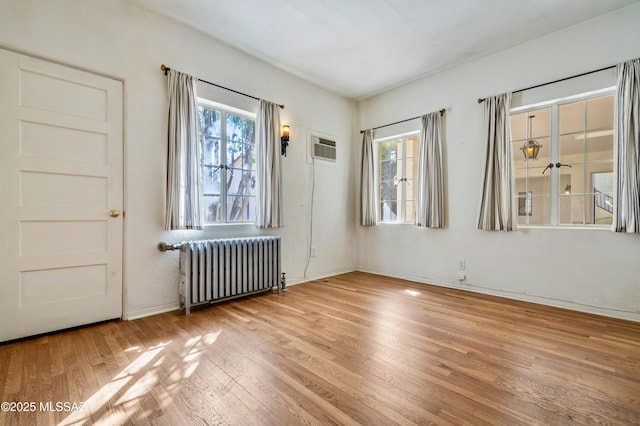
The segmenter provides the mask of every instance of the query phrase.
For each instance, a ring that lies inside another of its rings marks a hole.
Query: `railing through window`
[[[606,211],[613,214],[613,197],[594,188],[594,211],[596,207],[597,207]]]

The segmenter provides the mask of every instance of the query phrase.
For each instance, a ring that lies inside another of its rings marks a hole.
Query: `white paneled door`
[[[0,49],[0,341],[8,340],[120,317],[122,313],[122,274],[123,188],[122,95],[122,82]]]

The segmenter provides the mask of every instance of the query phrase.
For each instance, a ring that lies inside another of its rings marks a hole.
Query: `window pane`
[[[537,159],[529,159],[529,167],[542,167],[543,169],[547,166],[551,159],[551,142],[550,138],[538,138],[534,140],[542,146],[539,149],[539,153]],[[521,155],[525,158],[521,150]]]
[[[415,220],[415,201],[411,200],[407,200],[406,203],[406,217],[405,221],[409,223],[413,223]]]
[[[517,201],[518,209],[518,217],[524,216],[524,217],[532,215],[532,196],[531,192],[522,191],[518,191]],[[528,219],[519,219],[519,223],[526,224]]]
[[[613,194],[611,193],[601,192],[597,191],[593,196],[592,201],[592,215],[595,224],[611,224],[612,222],[614,206],[613,205]]]
[[[397,177],[398,173],[398,161],[389,159],[381,161],[380,166],[380,176],[381,180],[391,180],[395,181]]]
[[[584,215],[585,213],[585,196],[579,195],[563,195],[565,194],[559,196],[559,224],[585,224],[585,219]]]
[[[570,185],[571,193],[574,194],[580,194],[588,192],[585,187],[584,174],[584,164],[575,164],[571,167],[561,167],[560,172],[560,181],[566,184],[560,188],[562,193],[564,193],[567,184]]]
[[[221,163],[220,156],[220,141],[218,138],[206,137],[201,135],[202,153],[202,160],[203,164],[208,165],[218,165]]]
[[[203,169],[203,193],[208,195],[213,194],[220,194],[221,189],[220,186],[220,180],[221,170],[216,167],[210,166],[204,166]]]
[[[516,193],[520,193],[521,192],[523,193],[527,191],[527,186],[526,188],[527,183],[526,179],[527,175],[527,170],[525,169],[518,169],[516,170],[515,171],[515,188]]]
[[[551,142],[549,138],[538,138],[534,139],[540,146],[537,158],[533,159],[526,159],[523,148],[528,140],[512,142],[512,154],[514,161],[514,166],[517,168],[527,167],[525,162],[528,160],[528,167],[540,167],[544,168],[550,161],[551,153]]]
[[[538,225],[548,225],[550,222],[550,197],[548,196],[536,197],[535,194],[532,198],[531,214],[528,218],[529,220],[529,224]]]
[[[545,138],[551,135],[551,108],[545,108],[543,109],[536,110],[529,112],[530,122],[530,126],[531,130],[530,137],[533,138]]]
[[[613,193],[614,184],[613,179],[613,172],[593,172],[591,175],[591,186],[597,191],[609,193]]]
[[[219,196],[204,196],[203,198],[205,222],[208,223],[220,222],[222,219],[222,209],[221,200]]]
[[[561,225],[570,225],[572,220],[571,217],[572,209],[571,199],[577,196],[573,196],[566,194],[568,195],[560,195],[558,198],[558,223]],[[582,198],[581,196],[576,198]]]
[[[577,133],[560,136],[560,162],[564,164],[570,164],[584,162],[584,132],[579,133]]]
[[[398,140],[388,140],[390,141],[379,142],[379,157],[382,161],[389,160],[396,161],[397,159]]]
[[[231,168],[227,170],[226,189],[226,194],[236,194],[241,193],[244,189],[244,183],[242,179],[242,171],[237,169]],[[229,209],[229,206],[226,207]]]
[[[243,163],[242,168],[250,170],[256,170],[257,168],[255,153],[255,144],[247,144],[242,148],[244,149],[243,154]]]
[[[613,130],[607,130],[603,131],[595,131],[587,133],[586,152],[587,150],[586,161],[609,160],[613,160],[614,149],[613,140]]]
[[[514,167],[517,169],[522,169],[526,168],[527,163],[521,149],[523,142],[520,141],[511,143],[512,151],[512,157],[514,161]]]
[[[417,191],[418,181],[417,177],[412,179],[407,179],[406,188],[406,196],[408,200],[416,200],[417,198]]]
[[[380,220],[385,221],[395,220],[397,216],[397,188],[396,183],[399,173],[398,169],[400,165],[398,161],[398,145],[397,140],[379,142],[379,157],[381,160],[379,169],[380,173],[380,197],[381,205]]]
[[[614,109],[614,96],[608,96],[606,97],[594,99],[587,101],[586,105],[587,111],[587,130],[609,129],[613,127]]]
[[[560,105],[559,110],[559,124],[560,134],[579,132],[583,131],[585,127],[584,110],[585,102],[576,102],[574,103]]]
[[[234,142],[228,139],[227,141],[226,152],[227,150],[226,158],[227,166],[236,168],[242,167],[243,158],[242,155],[242,144]]]
[[[551,193],[550,190],[551,181],[550,176],[550,172],[548,171],[544,174],[542,174],[543,168],[537,168],[535,169],[529,169],[527,190],[532,192],[535,195],[547,195]]]
[[[221,111],[212,109],[204,106],[198,106],[198,114],[200,126],[200,130],[201,134],[208,136],[219,138],[220,136]]]
[[[606,163],[600,163],[588,164],[586,165],[587,181],[587,193],[595,192],[595,189],[602,192],[613,193],[613,162],[608,162]]]
[[[227,222],[247,222],[252,220],[255,216],[255,197],[246,197],[239,195],[231,195],[227,197],[227,207],[228,213]]]
[[[243,178],[245,181],[245,189],[244,194],[251,196],[256,196],[257,192],[257,175],[255,170],[243,170]]]
[[[530,192],[534,195],[546,195],[550,194],[550,187],[551,183],[550,172],[547,170],[546,174],[541,174],[543,168],[528,169],[530,170],[521,169],[515,171],[515,191],[518,193]]]
[[[250,119],[232,114],[233,113],[227,113],[227,139],[235,142],[244,143],[254,143],[255,125],[254,121]]]
[[[527,139],[527,130],[526,125],[527,117],[527,113],[521,113],[519,114],[515,114],[510,116],[511,138],[514,141]]]
[[[572,169],[562,168],[561,169],[562,172],[559,177],[559,189],[558,194],[563,194],[568,195],[577,192],[579,188],[572,188],[572,176],[570,171],[568,171]]]
[[[409,136],[406,138],[405,167],[403,177],[410,179],[417,177],[418,173],[418,165],[419,135]]]
[[[413,157],[412,157],[405,159],[406,169],[402,177],[406,177],[408,179],[412,179],[417,177],[418,173],[418,163],[417,158]]]
[[[384,222],[395,221],[397,220],[397,204],[394,200],[393,202],[388,201],[384,201],[380,203],[380,210],[379,214],[380,216],[380,220]]]
[[[250,170],[234,169],[230,169],[228,173],[227,182],[227,193],[230,195],[255,195],[256,178],[255,173]]]

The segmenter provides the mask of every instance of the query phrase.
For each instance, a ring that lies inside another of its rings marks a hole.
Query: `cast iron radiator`
[[[254,237],[250,238],[218,239],[210,240],[188,241],[180,244],[180,304],[188,316],[192,306],[221,301],[274,289],[281,290],[281,262],[280,237]]]

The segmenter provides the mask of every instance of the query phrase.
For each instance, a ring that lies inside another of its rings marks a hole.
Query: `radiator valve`
[[[282,292],[286,291],[286,274],[283,272],[282,271],[281,278],[281,290]]]

